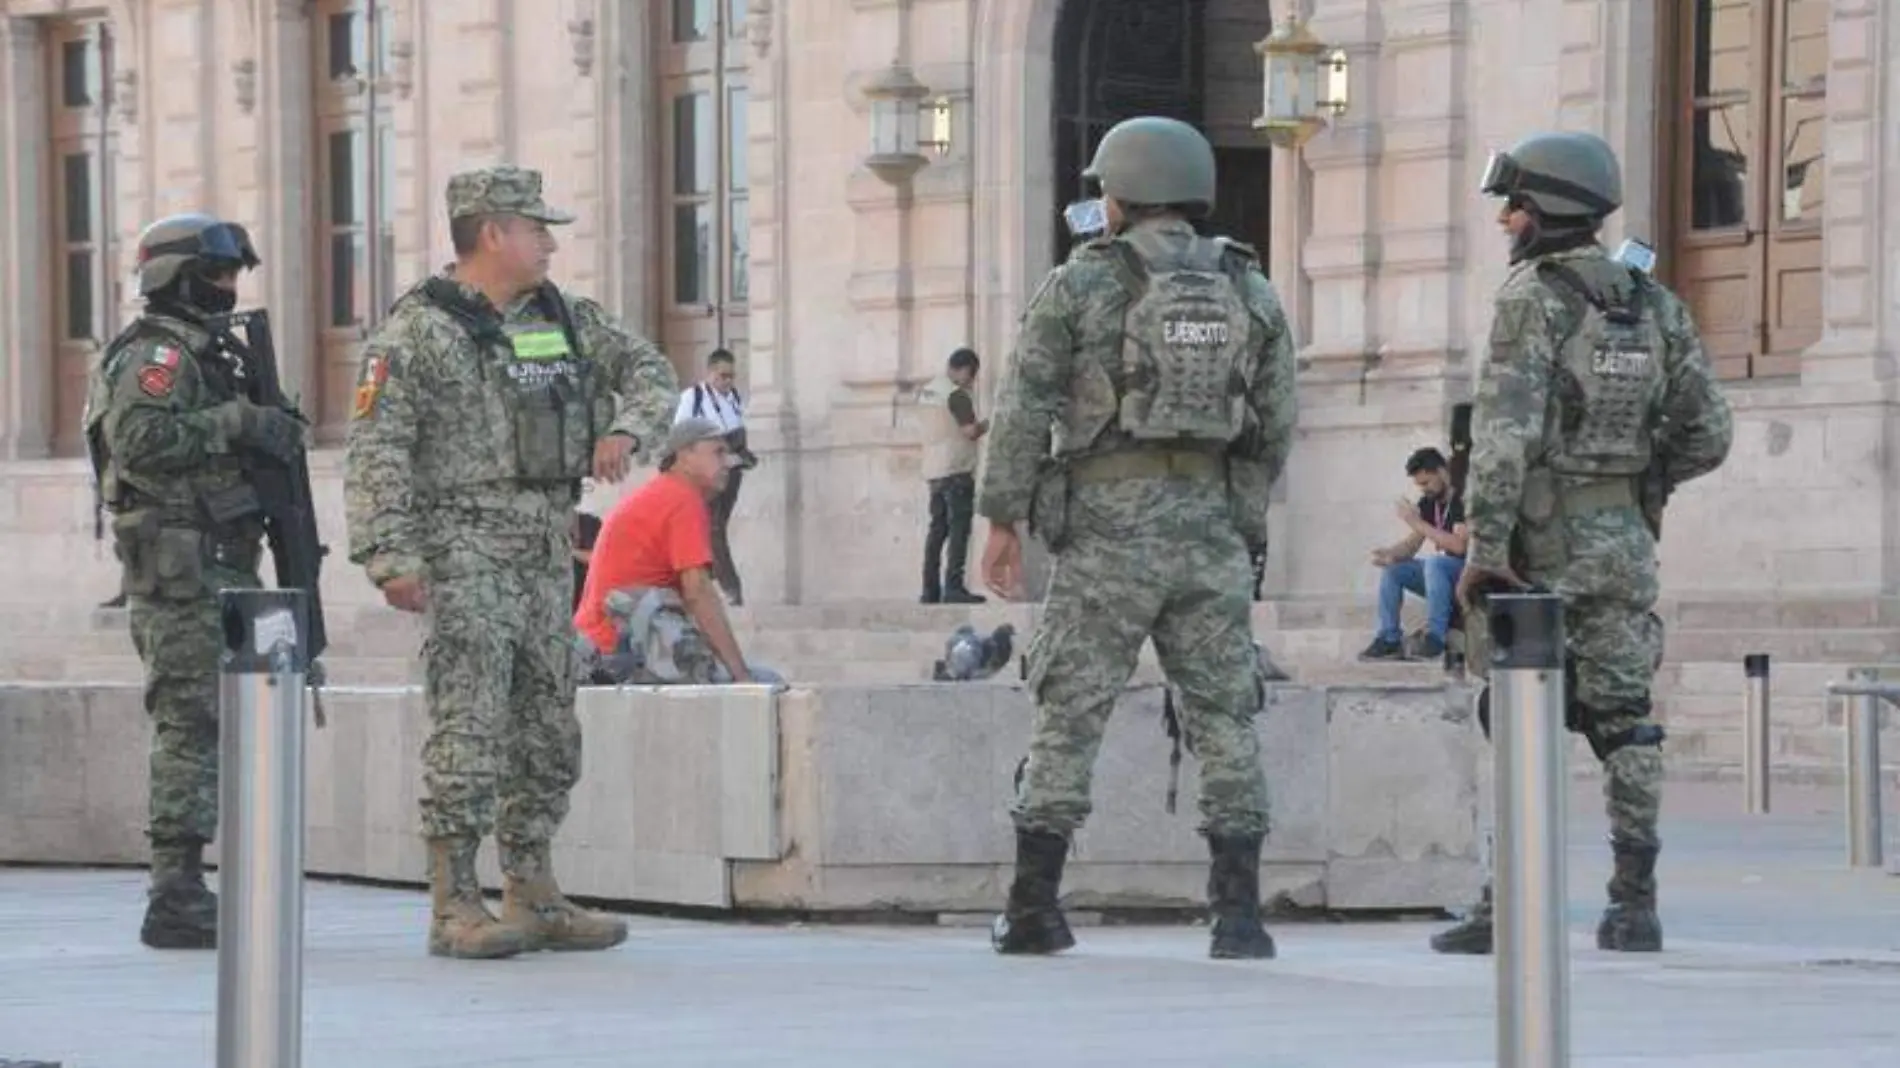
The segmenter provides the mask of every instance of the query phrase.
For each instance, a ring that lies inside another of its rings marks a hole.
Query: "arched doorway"
[[[1248,0],[1069,0],[1062,5],[1054,36],[1052,140],[1056,207],[1088,195],[1081,174],[1105,131],[1118,122],[1137,115],[1163,115],[1197,125],[1215,144],[1219,173],[1216,211],[1202,229],[1254,245],[1265,264],[1269,236],[1271,151],[1249,127],[1258,99],[1259,61],[1251,46],[1271,29],[1269,5]],[[1072,243],[1059,212],[1054,220],[1053,259],[1061,261]]]

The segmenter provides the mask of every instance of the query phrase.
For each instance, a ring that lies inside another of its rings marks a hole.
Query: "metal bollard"
[[[1569,972],[1566,909],[1567,797],[1563,613],[1560,599],[1550,594],[1493,594],[1486,605],[1491,639],[1490,700],[1495,768],[1496,882],[1495,906],[1498,1064],[1503,1068],[1566,1068],[1569,1062]]]
[[[1848,684],[1829,684],[1829,692],[1847,698],[1845,724],[1846,790],[1849,865],[1853,867],[1880,867],[1883,862],[1883,832],[1881,807],[1880,700],[1894,698],[1897,690],[1879,685],[1877,672],[1862,667],[1850,670]]]
[[[1747,810],[1751,814],[1767,814],[1770,810],[1770,660],[1768,653],[1758,653],[1744,656],[1745,687],[1743,738],[1744,742],[1743,768]]]
[[[306,684],[309,667],[307,597],[301,590],[224,590],[219,597],[225,648],[221,663],[221,733],[217,1068],[297,1068],[301,1060]]]

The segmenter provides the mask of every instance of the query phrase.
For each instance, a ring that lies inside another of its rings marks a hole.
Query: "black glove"
[[[240,399],[228,402],[220,407],[219,420],[231,444],[253,450],[285,463],[294,462],[304,451],[304,423],[300,418],[278,408],[261,406]]]

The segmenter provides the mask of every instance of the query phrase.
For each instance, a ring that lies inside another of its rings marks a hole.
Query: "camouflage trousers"
[[[424,645],[425,689],[432,730],[422,749],[426,795],[420,806],[426,837],[483,837],[492,829],[502,845],[526,848],[550,842],[570,809],[570,793],[581,771],[582,737],[574,706],[576,670],[571,621],[572,570],[564,555],[554,553],[504,564],[484,556],[458,551],[430,564],[428,634]]]
[[[614,649],[603,653],[587,635],[575,635],[579,678],[598,685],[706,685],[731,683],[734,675],[713,653],[711,644],[691,617],[678,593],[669,589],[636,587],[611,591],[604,600],[607,614],[619,631]],[[758,664],[747,664],[755,683],[779,683],[785,680],[777,673]]]
[[[1057,554],[1043,618],[1027,652],[1030,690],[1036,704],[1029,752],[1011,812],[1018,827],[1066,834],[1082,826],[1091,811],[1091,778],[1109,717],[1135,667],[1144,641],[1152,638],[1162,668],[1175,692],[1184,739],[1201,764],[1199,807],[1202,833],[1241,835],[1266,833],[1268,801],[1254,721],[1264,698],[1250,622],[1251,568],[1245,545],[1223,524],[1212,524],[1199,543],[1153,536],[1117,538],[1083,532]]]
[[[154,842],[212,841],[218,824],[220,680],[219,661],[224,641],[215,591],[185,600],[130,595],[127,600],[130,636],[144,668],[143,702],[153,727],[149,761],[148,835]],[[212,568],[206,571],[207,589],[259,587],[257,574]]]
[[[1597,746],[1630,729],[1651,723],[1650,694],[1663,651],[1663,623],[1644,605],[1601,598],[1566,598],[1564,605],[1568,699],[1573,706],[1588,710],[1588,735]],[[1661,750],[1651,745],[1624,745],[1603,758],[1603,788],[1611,840],[1651,848],[1660,848],[1659,819],[1664,770]],[[1481,613],[1468,613],[1466,622],[1481,650],[1487,647]],[[1474,652],[1469,668],[1482,674],[1486,656]],[[1478,911],[1489,913],[1488,895]]]

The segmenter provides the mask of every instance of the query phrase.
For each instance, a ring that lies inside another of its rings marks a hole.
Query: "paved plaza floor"
[[[1220,963],[1206,959],[1204,927],[1082,927],[1079,948],[1058,959],[1000,959],[980,928],[737,924],[635,917],[629,943],[605,954],[541,954],[500,962],[449,962],[423,952],[428,903],[423,893],[314,882],[307,897],[305,1061],[312,1068],[446,1068],[450,1066],[857,1066],[1275,1066],[1279,1068],[1472,1068],[1494,1065],[1494,961],[1434,956],[1424,942],[1439,923],[1276,924],[1280,960]],[[1782,790],[1772,817],[1739,815],[1740,787],[1716,784],[1673,785],[1665,825],[1663,909],[1670,947],[1661,956],[1616,956],[1597,951],[1591,938],[1608,863],[1595,787],[1580,783],[1572,804],[1573,1064],[1590,1068],[1893,1068],[1900,1063],[1900,876],[1847,869],[1837,791]],[[215,957],[146,951],[136,941],[143,873],[0,869],[0,1058],[55,1060],[68,1068],[206,1068],[214,1063]]]

